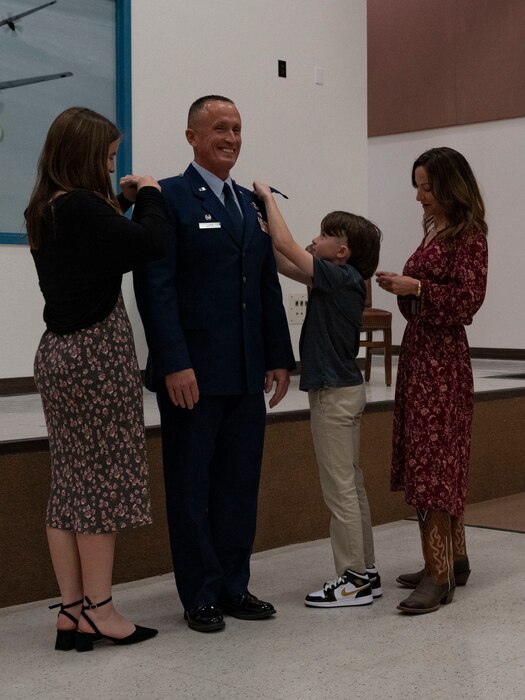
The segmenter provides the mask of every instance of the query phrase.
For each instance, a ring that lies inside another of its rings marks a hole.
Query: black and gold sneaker
[[[360,574],[350,570],[346,570],[342,575],[333,581],[326,582],[320,591],[313,592],[306,596],[305,601],[305,606],[316,607],[335,607],[369,605],[373,602],[373,597],[370,582],[366,574]]]
[[[381,578],[378,571],[376,567],[367,567],[366,570],[371,586],[372,594],[374,599],[382,596]]]

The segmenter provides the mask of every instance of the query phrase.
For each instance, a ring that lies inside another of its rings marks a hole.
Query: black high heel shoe
[[[57,634],[55,646],[55,650],[69,651],[75,648],[75,641],[76,629],[72,630],[57,630]],[[83,604],[83,599],[66,605],[60,603],[49,606],[49,609],[54,609],[60,607],[58,615],[63,615],[70,619],[76,626],[78,623],[78,619],[66,611],[67,609]]]
[[[90,618],[85,611],[88,610],[94,610],[108,603],[112,600],[112,596],[98,604],[93,604],[86,595],[85,600],[87,604],[82,606],[81,616],[86,620],[94,631],[93,633],[89,633],[77,631],[75,635],[75,649],[80,652],[93,650],[93,643],[102,639],[106,639],[117,645],[128,645],[141,642],[151,638],[157,634],[158,630],[137,625],[134,632],[123,638],[116,638],[102,633]]]

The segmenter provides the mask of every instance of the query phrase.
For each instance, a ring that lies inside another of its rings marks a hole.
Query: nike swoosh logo
[[[347,591],[346,589],[342,589],[341,594],[344,597],[346,597],[357,594],[357,593],[370,587],[370,586],[371,585],[367,584],[359,588],[357,588],[351,591]]]

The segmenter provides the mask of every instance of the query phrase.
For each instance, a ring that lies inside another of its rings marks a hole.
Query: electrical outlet
[[[300,294],[289,294],[288,315],[288,320],[289,324],[302,324],[305,319],[308,301],[308,297],[307,294],[300,293]]]

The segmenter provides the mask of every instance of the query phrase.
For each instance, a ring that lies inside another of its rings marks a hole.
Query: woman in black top
[[[165,219],[159,185],[152,177],[130,175],[121,179],[122,196],[115,198],[110,180],[120,136],[116,127],[106,118],[86,108],[71,108],[58,115],[49,130],[39,162],[37,181],[25,214],[31,250],[45,302],[44,317],[47,329],[40,342],[35,359],[35,381],[41,396],[48,430],[52,465],[51,488],[46,515],[47,534],[52,560],[62,598],[57,623],[56,649],[92,650],[94,641],[105,638],[117,644],[129,644],[149,639],[158,631],[137,626],[118,614],[111,601],[111,584],[116,532],[151,523],[148,476],[145,446],[141,382],[130,325],[121,296],[122,274],[149,261],[162,257],[165,251]],[[122,214],[134,201],[135,207],[131,222]]]

